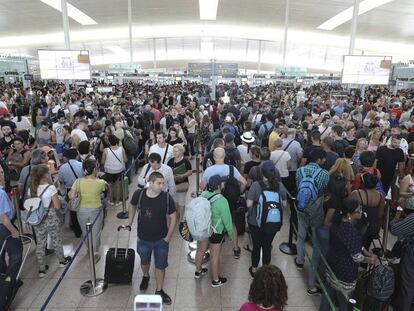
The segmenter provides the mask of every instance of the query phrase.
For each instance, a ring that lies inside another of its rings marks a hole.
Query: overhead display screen
[[[38,50],[41,79],[48,79],[71,80],[87,80],[91,79],[90,64],[89,51],[85,50]]]
[[[364,84],[387,85],[389,80],[392,63],[392,56],[367,56],[345,55],[344,58],[344,64],[342,76],[342,83],[353,84]]]

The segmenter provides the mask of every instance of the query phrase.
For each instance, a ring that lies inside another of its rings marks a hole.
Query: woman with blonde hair
[[[184,212],[184,208],[186,201],[187,194],[189,187],[189,182],[188,177],[192,175],[192,167],[190,161],[184,157],[185,147],[181,144],[175,144],[173,147],[173,158],[170,159],[167,164],[173,171],[174,179],[176,186],[176,195],[175,200],[178,213],[178,218],[180,222]]]
[[[376,152],[381,143],[380,139],[381,137],[382,132],[381,132],[380,128],[376,128],[372,130],[369,135],[369,143],[367,149],[369,151],[371,151]]]
[[[331,176],[332,175],[341,175],[345,178],[347,182],[346,185],[347,193],[350,194],[352,190],[352,184],[355,178],[354,173],[352,167],[347,159],[343,158],[338,158],[335,163],[331,168],[329,172]]]

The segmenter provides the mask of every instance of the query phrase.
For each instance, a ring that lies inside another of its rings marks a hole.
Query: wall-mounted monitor
[[[89,51],[85,50],[38,50],[39,62],[41,78],[44,79],[73,80],[87,80],[91,79]]]
[[[342,83],[351,84],[383,85],[387,85],[389,80],[392,63],[392,56],[368,56],[364,55],[360,56],[354,55],[345,55],[344,57],[342,77]]]

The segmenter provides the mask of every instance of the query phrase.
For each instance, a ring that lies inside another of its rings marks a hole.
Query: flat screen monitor
[[[41,78],[44,79],[73,80],[89,80],[91,77],[89,51],[85,50],[38,50],[39,62]]]
[[[354,84],[379,85],[387,85],[389,80],[391,67],[392,67],[392,56],[368,56],[344,55],[344,63],[342,75],[342,83],[350,84]]]

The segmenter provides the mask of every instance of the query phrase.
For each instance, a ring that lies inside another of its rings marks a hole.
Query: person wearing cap
[[[262,265],[269,265],[271,260],[272,242],[277,232],[265,232],[261,226],[257,221],[257,205],[261,196],[262,196],[263,191],[269,191],[278,193],[279,197],[279,201],[284,208],[287,204],[287,196],[286,191],[282,184],[279,181],[274,164],[270,161],[265,161],[260,167],[262,178],[262,180],[253,182],[246,197],[246,204],[249,210],[248,213],[248,219],[247,221],[249,226],[253,244],[253,247],[251,255],[251,265],[249,269],[249,273],[253,278],[260,261],[260,255],[262,252]]]
[[[245,132],[240,138],[242,142],[242,144],[238,146],[237,147],[238,150],[241,158],[241,162],[243,166],[248,162],[252,160],[249,153],[250,149],[250,148],[255,141],[255,139],[252,134],[251,132]]]
[[[233,229],[232,218],[229,206],[226,198],[220,194],[223,187],[223,178],[219,175],[214,175],[209,178],[206,190],[202,192],[201,196],[208,199],[219,195],[219,198],[211,202],[211,223],[213,228],[213,233],[208,240],[199,241],[197,245],[197,250],[195,260],[196,269],[195,278],[197,279],[208,273],[208,269],[202,267],[202,262],[205,253],[208,248],[210,249],[210,264],[212,280],[212,287],[218,287],[224,284],[228,280],[224,277],[220,276],[220,260],[221,246],[224,241],[226,234],[230,241],[234,234]]]
[[[207,167],[203,174],[200,184],[200,189],[204,190],[206,187],[210,178],[215,175],[220,175],[223,179],[228,180],[230,176],[230,165],[225,164],[225,152],[224,148],[219,147],[214,149],[213,153],[215,164],[211,166]],[[242,193],[247,185],[246,181],[237,168],[234,168],[234,178],[239,182],[240,188],[240,193]],[[238,238],[236,229],[234,229],[233,242],[234,246],[233,250],[234,252],[234,256],[236,259],[240,258],[240,252],[241,250],[238,244]],[[229,206],[233,211],[238,208],[235,206]]]

